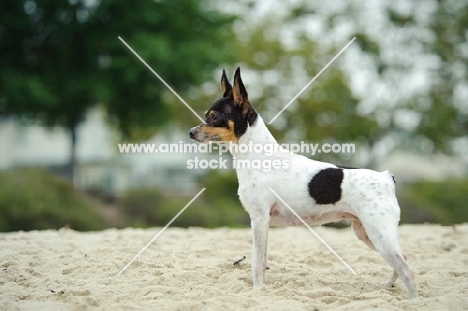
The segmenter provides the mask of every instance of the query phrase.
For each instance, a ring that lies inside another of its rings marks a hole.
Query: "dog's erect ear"
[[[241,104],[246,101],[248,100],[248,95],[241,78],[240,70],[239,66],[235,72],[234,79],[234,85],[232,91],[232,95],[234,100],[237,104]]]
[[[235,105],[239,105],[242,109],[243,114],[246,114],[248,112],[250,104],[248,100],[248,95],[244,85],[241,78],[240,72],[240,68],[238,67],[235,73],[234,80],[234,85],[232,89],[232,94],[231,96],[234,100]]]
[[[223,95],[223,97],[227,97],[230,96],[232,89],[232,87],[227,77],[225,70],[223,68],[223,72],[221,80],[221,84]]]

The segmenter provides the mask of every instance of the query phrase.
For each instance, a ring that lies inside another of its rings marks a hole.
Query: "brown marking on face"
[[[225,142],[229,141],[236,142],[239,140],[235,135],[234,130],[234,123],[231,119],[228,122],[228,128],[224,127],[215,127],[204,124],[200,125],[199,130],[196,134],[195,139],[200,142],[216,141]]]
[[[228,120],[228,125],[230,130],[234,133],[234,128],[235,124],[234,126],[234,121],[230,120]]]

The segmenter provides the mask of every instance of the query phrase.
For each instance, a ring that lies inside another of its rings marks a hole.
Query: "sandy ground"
[[[251,256],[251,238],[249,229],[234,229],[168,228],[121,276],[116,275],[161,229],[130,229],[80,233],[70,230],[0,233],[0,310],[239,310],[243,309],[268,310],[466,310],[468,306],[468,225],[449,227],[433,225],[400,226],[401,246],[409,256],[410,263],[417,276],[420,297],[414,300],[407,299],[407,293],[401,281],[397,281],[395,288],[385,290],[378,285],[389,277],[391,269],[377,253],[369,249],[357,239],[349,228],[341,230],[319,227],[316,231],[359,273],[355,277],[304,227],[271,229],[269,241],[269,264],[271,269],[267,271],[266,285],[260,290],[252,290],[250,262]],[[232,263],[245,255],[246,259],[236,266]]]

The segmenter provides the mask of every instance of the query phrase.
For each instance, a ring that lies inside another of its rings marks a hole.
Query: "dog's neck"
[[[249,145],[261,144],[259,145],[273,144],[277,144],[276,140],[266,126],[262,118],[258,115],[256,120],[253,125],[248,127],[245,133],[239,138],[238,142],[230,146],[230,151],[233,156],[237,158],[245,158],[250,153],[243,152],[239,152],[239,146],[232,146],[235,145],[239,145],[244,144]]]

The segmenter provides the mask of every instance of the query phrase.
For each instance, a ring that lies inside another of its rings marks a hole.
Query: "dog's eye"
[[[215,122],[219,120],[219,116],[215,113],[211,115],[211,119],[214,123]]]

